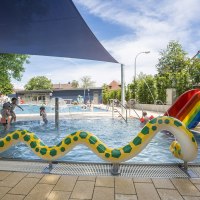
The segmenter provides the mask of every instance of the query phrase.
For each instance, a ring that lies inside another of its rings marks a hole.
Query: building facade
[[[59,98],[61,98],[67,103],[79,102],[78,101],[81,96],[85,103],[89,101],[94,103],[95,104],[101,104],[102,102],[102,88],[100,87],[92,87],[94,88],[89,88],[84,90],[83,88],[58,89],[48,90],[34,90],[28,91],[24,90],[18,91],[16,93],[16,97],[22,99],[24,103],[35,103],[33,102],[42,103],[49,103],[47,102],[51,100],[50,99],[58,97]]]

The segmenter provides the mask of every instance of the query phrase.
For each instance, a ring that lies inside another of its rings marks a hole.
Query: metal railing
[[[127,117],[128,119],[127,114],[127,108],[117,99],[109,99],[110,103],[112,106],[112,116],[114,119],[114,112],[117,112],[122,118],[122,120],[123,118],[126,123],[127,121]],[[114,108],[116,107],[119,106],[122,108],[122,114],[118,109]],[[125,118],[123,115],[123,110],[125,110]]]
[[[159,103],[164,106],[165,104],[164,105],[163,101],[159,100],[155,100],[154,104],[157,105]],[[165,114],[166,112],[168,117],[169,115],[169,114],[167,110],[166,110]],[[158,110],[157,111],[158,113]]]

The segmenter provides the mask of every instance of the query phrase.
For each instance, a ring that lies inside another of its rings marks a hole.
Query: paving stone
[[[79,176],[78,179],[79,180],[91,181],[95,181],[96,179],[96,177],[94,176]]]
[[[92,200],[114,200],[114,188],[100,187],[95,187],[93,196]]]
[[[136,194],[135,188],[132,180],[133,179],[121,177],[116,177],[115,180],[115,193],[118,194]]]
[[[42,179],[41,179],[39,183],[52,184],[56,184],[58,181],[60,177],[60,175],[56,175],[48,174],[46,175],[44,175]]]
[[[191,181],[191,182],[195,184],[200,184],[200,179],[198,178],[199,179],[195,178],[193,178],[189,180]]]
[[[108,176],[101,176],[103,177],[99,176],[98,176],[96,180],[95,187],[97,186],[98,188],[99,186],[106,187],[114,187],[114,177]]]
[[[200,184],[194,184],[198,189],[200,192]]]
[[[34,186],[38,183],[39,179],[35,178],[23,178],[13,189],[8,192],[12,194],[17,194],[26,195],[32,190]]]
[[[12,188],[7,187],[0,187],[0,199]]]
[[[44,175],[45,174],[34,173],[30,173],[25,177],[36,178],[41,179]]]
[[[47,198],[52,190],[54,186],[55,185],[41,184],[37,184],[25,198],[25,200],[43,200],[47,199]]]
[[[0,172],[0,181],[4,180],[7,176],[11,174],[13,172],[1,171]]]
[[[25,196],[21,195],[17,195],[7,194],[0,200],[20,200],[24,199]]]
[[[149,178],[142,178],[136,177],[138,178],[133,178],[133,180],[136,184],[136,182],[142,183],[140,182],[146,183],[150,183],[153,181]]]
[[[183,200],[182,196],[181,196],[177,190],[162,189],[157,189],[158,192],[162,200]]]
[[[152,180],[156,188],[171,189],[175,189],[175,188],[171,181],[169,180],[171,179],[165,179],[156,178],[152,179]]]
[[[73,190],[75,184],[78,177],[76,176],[61,176],[61,177],[58,181],[55,187],[54,186],[54,190],[63,191],[69,192]]]
[[[171,181],[172,181],[174,185],[178,190],[183,197],[183,195],[190,196],[200,196],[200,193],[196,187],[187,179],[171,179]]]
[[[24,177],[28,174],[25,173],[14,172],[12,173],[8,176],[2,181],[0,181],[0,187],[2,186],[13,187]]]
[[[156,190],[153,184],[151,183],[135,183],[136,190],[137,194],[138,200],[160,200],[160,199]]]
[[[183,196],[184,200],[200,200],[200,198],[198,197],[187,196]]]
[[[126,195],[120,194],[116,194],[115,196],[115,200],[137,200],[137,196],[135,195]]]
[[[92,199],[93,189],[94,191],[94,184],[96,183],[89,181],[77,181],[72,193],[70,198],[81,199]]]
[[[70,196],[71,192],[56,191],[52,191],[48,197],[47,200],[68,200]]]

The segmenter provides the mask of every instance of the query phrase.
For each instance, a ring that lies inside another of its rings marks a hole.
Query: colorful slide
[[[190,90],[182,94],[168,110],[164,115],[166,116],[168,115],[172,117],[176,118],[183,122],[189,129],[194,128],[195,128],[200,121],[200,90],[198,89],[192,89],[194,90]]]

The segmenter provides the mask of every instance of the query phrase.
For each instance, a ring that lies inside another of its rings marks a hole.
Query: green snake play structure
[[[13,145],[19,142],[23,142],[24,143],[31,148],[33,152],[41,158],[50,161],[55,160],[63,156],[69,152],[72,148],[79,144],[83,144],[88,147],[101,158],[106,161],[114,163],[119,163],[130,159],[140,153],[157,133],[163,130],[167,130],[171,132],[175,137],[178,140],[171,143],[170,150],[175,157],[187,162],[194,160],[197,156],[198,148],[197,143],[192,133],[185,126],[182,122],[174,118],[170,117],[162,116],[164,117],[158,117],[153,119],[145,125],[135,138],[125,146],[118,148],[110,148],[91,133],[82,131],[78,131],[71,134],[67,136],[58,144],[54,146],[48,146],[43,143],[35,134],[30,132],[26,130],[17,130],[13,132],[8,134],[3,138],[0,139],[0,152],[5,151]]]

